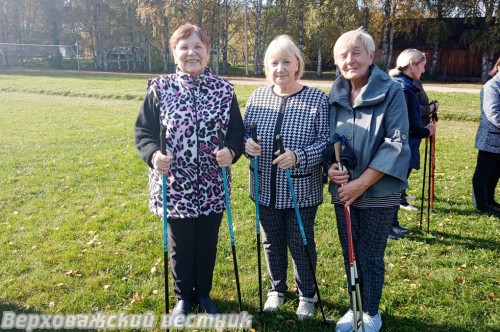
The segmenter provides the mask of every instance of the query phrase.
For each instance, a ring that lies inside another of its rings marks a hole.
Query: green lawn
[[[0,74],[0,310],[30,313],[63,314],[92,313],[144,313],[151,310],[158,317],[164,310],[162,222],[147,210],[147,168],[137,155],[133,141],[133,125],[145,88],[146,77],[77,74],[56,76]],[[475,94],[430,93],[430,98],[440,100],[442,113],[437,136],[436,200],[430,227],[437,239],[429,239],[419,232],[419,213],[401,212],[401,223],[413,230],[405,239],[389,242],[386,257],[386,281],[381,306],[385,331],[500,331],[499,297],[500,273],[499,253],[500,235],[498,219],[477,214],[471,202],[471,180],[477,154],[474,144],[478,115],[478,98]],[[244,309],[253,314],[258,307],[257,261],[256,257],[254,207],[248,196],[248,161],[243,157],[234,167],[234,186],[232,208]],[[325,204],[320,207],[316,229],[318,256],[317,277],[327,317],[335,321],[347,310],[348,298],[333,210],[325,191]],[[223,224],[220,235],[218,257],[212,295],[223,313],[235,312],[238,308],[231,251],[227,226]],[[295,319],[296,299],[290,265],[288,299],[279,315],[254,316],[253,329],[260,331],[312,331],[322,329],[319,309],[315,319],[299,323]],[[421,170],[410,177],[411,194],[420,197],[421,175]],[[242,108],[254,86],[237,86],[236,91]]]

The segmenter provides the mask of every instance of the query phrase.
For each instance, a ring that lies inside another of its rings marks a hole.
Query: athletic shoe
[[[490,216],[494,216],[495,217],[500,218],[500,210],[497,210],[493,208],[489,205],[485,205],[487,206],[478,206],[476,207],[478,211],[484,214],[486,214]]]
[[[411,195],[406,195],[406,200],[415,201],[416,199],[416,197]]]
[[[392,228],[389,233],[389,239],[394,240],[398,240],[404,236],[401,234],[396,233],[394,230],[394,228]]]
[[[354,313],[352,309],[349,309],[344,316],[340,318],[336,325],[335,330],[335,332],[353,332],[354,330]],[[359,310],[357,313],[357,317],[358,323],[361,319],[360,315]]]
[[[315,309],[314,304],[314,303],[318,302],[316,298],[309,298],[301,296],[299,298],[299,304],[296,312],[297,318],[300,321],[306,318],[309,318],[314,316]]]
[[[173,309],[171,313],[171,316],[182,315],[188,315],[189,312],[191,308],[191,301],[187,300],[179,299]]]
[[[404,210],[411,211],[417,211],[418,209],[414,206],[410,204],[400,204],[400,208]]]
[[[382,326],[382,321],[380,313],[374,316],[371,316],[365,313],[363,315],[363,321],[365,328],[365,332],[379,332]],[[358,332],[363,332],[362,327],[358,327]]]
[[[218,314],[219,312],[217,307],[213,301],[208,297],[206,297],[198,299],[198,304],[200,311],[205,312],[209,314]]]
[[[402,236],[407,235],[405,234],[409,233],[409,229],[401,226],[402,225],[398,225],[396,226],[392,226],[392,230],[393,232]]]
[[[267,299],[264,305],[263,311],[268,312],[273,312],[277,311],[279,306],[284,302],[284,293],[275,292],[275,291],[273,292],[269,292],[267,296]]]
[[[493,208],[493,209],[500,210],[500,204],[495,201],[493,201],[489,203],[489,206]]]

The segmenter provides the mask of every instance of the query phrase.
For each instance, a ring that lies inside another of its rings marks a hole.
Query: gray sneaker
[[[340,318],[336,325],[335,330],[335,332],[353,332],[354,330],[354,313],[352,309],[349,309],[344,316]],[[360,314],[358,310],[357,315],[357,319],[359,322],[360,318]]]
[[[271,292],[268,292],[267,299],[264,305],[263,311],[268,312],[273,312],[277,311],[280,305],[283,304],[284,300],[284,293],[280,293],[275,291]]]
[[[365,332],[379,332],[382,326],[382,321],[380,313],[374,316],[371,316],[365,313],[363,315],[363,321],[365,329]],[[362,327],[358,327],[358,332],[363,332]]]

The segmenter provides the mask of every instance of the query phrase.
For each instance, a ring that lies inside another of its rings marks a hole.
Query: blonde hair
[[[411,63],[418,64],[426,60],[426,55],[420,51],[416,49],[407,49],[401,52],[397,59],[395,68],[390,70],[389,73],[390,76],[396,76],[400,75],[409,67]]]
[[[199,27],[193,24],[187,23],[177,28],[170,38],[169,43],[170,49],[172,53],[174,53],[177,43],[181,40],[188,38],[192,33],[196,33],[204,45],[207,49],[207,52],[210,52],[210,43],[208,38],[203,30]]]
[[[264,66],[265,74],[267,79],[272,81],[271,74],[269,69],[268,60],[272,58],[283,56],[295,56],[299,63],[299,67],[295,75],[295,80],[299,80],[303,75],[305,66],[303,58],[299,49],[293,41],[291,37],[287,35],[279,35],[270,43],[266,51],[264,59]]]
[[[340,52],[348,48],[354,44],[358,40],[360,40],[368,52],[370,54],[375,52],[375,44],[373,39],[364,29],[364,27],[360,27],[360,28],[346,32],[339,37],[334,45],[333,50],[334,61],[338,63],[337,58]]]

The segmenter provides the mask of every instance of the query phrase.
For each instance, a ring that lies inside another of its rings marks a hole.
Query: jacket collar
[[[212,72],[210,68],[206,66],[204,73],[200,74],[197,78],[192,77],[191,75],[184,72],[180,70],[178,66],[176,68],[176,73],[179,81],[185,86],[189,88],[193,88],[198,85],[202,84],[207,83],[207,80],[212,76]]]
[[[341,75],[334,82],[329,97],[330,104],[334,104],[337,103],[343,107],[352,108],[350,107],[368,106],[381,103],[384,99],[388,90],[393,83],[391,79],[386,73],[379,69],[376,65],[372,64],[369,68],[369,75],[368,82],[362,89],[355,103],[351,105],[349,98],[350,98],[351,83]]]

